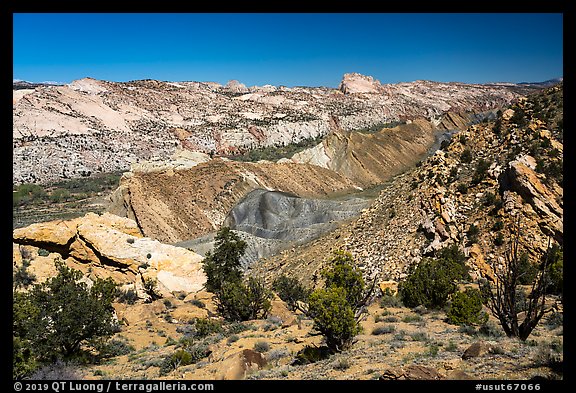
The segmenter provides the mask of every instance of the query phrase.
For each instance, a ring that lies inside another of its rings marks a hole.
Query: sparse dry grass
[[[461,371],[476,379],[527,379],[537,376],[557,379],[562,377],[557,371],[562,358],[563,338],[558,316],[543,320],[526,343],[495,333],[501,328],[492,318],[487,329],[476,327],[463,329],[445,322],[439,311],[419,314],[405,307],[386,308],[385,315],[377,302],[369,307],[370,316],[362,322],[363,330],[350,350],[311,364],[300,366],[291,365],[298,351],[308,345],[322,346],[322,336],[314,333],[312,320],[302,318],[300,328],[296,322],[290,326],[269,328],[274,319],[250,321],[224,329],[225,333],[214,333],[197,341],[208,346],[212,350],[210,356],[194,364],[180,367],[160,377],[159,373],[164,358],[179,348],[178,342],[182,335],[175,330],[184,322],[172,323],[165,321],[160,311],[148,319],[125,327],[120,334],[135,350],[129,354],[116,357],[107,364],[88,367],[81,372],[89,378],[181,379],[217,379],[223,377],[225,360],[245,349],[258,350],[267,360],[268,364],[261,370],[255,370],[247,377],[251,379],[376,379],[387,370],[417,364],[432,367],[449,378],[454,369]],[[496,349],[479,357],[462,361],[462,354],[474,342],[490,343]],[[169,338],[173,342],[168,346],[164,345]],[[193,307],[191,303],[181,303]]]

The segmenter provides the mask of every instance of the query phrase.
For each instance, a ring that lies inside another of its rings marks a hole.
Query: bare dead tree
[[[519,280],[524,273],[521,268],[519,250],[520,228],[520,221],[518,220],[512,232],[513,237],[508,250],[505,256],[503,265],[497,266],[493,265],[495,280],[494,287],[487,281],[482,282],[480,286],[488,308],[499,321],[503,329],[508,337],[518,337],[524,342],[545,314],[554,310],[554,306],[547,308],[545,304],[546,300],[546,288],[548,281],[548,275],[550,267],[554,259],[551,250],[551,239],[548,240],[548,247],[542,258],[539,271],[531,286],[531,290],[526,299],[519,299],[520,291]],[[519,316],[524,313],[523,319],[520,323]]]

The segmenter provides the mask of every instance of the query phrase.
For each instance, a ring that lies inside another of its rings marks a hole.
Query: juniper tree
[[[354,337],[361,331],[360,321],[366,314],[366,307],[373,293],[376,281],[374,280],[370,287],[366,287],[362,274],[356,266],[351,254],[341,251],[336,251],[330,263],[330,267],[321,272],[325,282],[323,288],[316,289],[309,297],[307,314],[314,320],[314,327],[323,334],[326,340],[326,344],[331,351],[338,352],[347,349],[353,342]]]
[[[112,302],[117,294],[116,284],[110,279],[95,279],[90,287],[82,279],[82,273],[65,265],[62,261],[56,260],[57,275],[40,284],[34,284],[28,292],[15,291],[13,301],[13,337],[15,358],[22,360],[25,364],[15,364],[14,369],[29,372],[33,363],[50,363],[60,359],[68,359],[79,355],[85,346],[94,345],[98,339],[106,339],[116,332],[117,326]]]
[[[215,245],[213,250],[208,252],[203,262],[203,268],[207,279],[205,287],[208,291],[214,293],[216,297],[216,304],[219,312],[225,319],[233,321],[241,321],[253,319],[265,318],[271,306],[271,293],[258,278],[251,277],[244,279],[240,260],[246,249],[246,242],[242,240],[228,227],[222,227],[218,232],[215,238]]]

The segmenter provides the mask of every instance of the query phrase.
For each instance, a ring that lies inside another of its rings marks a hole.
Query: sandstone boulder
[[[293,325],[298,321],[294,313],[289,310],[285,302],[280,299],[280,298],[276,296],[271,302],[271,308],[268,314],[270,318],[271,317],[275,317],[279,318],[282,322],[282,327],[287,327]]]
[[[68,221],[52,221],[50,222],[36,223],[23,228],[18,228],[13,231],[13,242],[20,244],[36,244],[41,247],[61,249],[69,244],[76,234],[76,227],[75,223]]]
[[[156,240],[142,237],[136,224],[133,220],[106,213],[101,216],[90,212],[82,217],[67,221],[56,221],[31,225],[31,226],[14,230],[12,241],[16,244],[42,247],[60,254],[63,259],[69,258],[71,263],[77,263],[93,267],[96,271],[108,270],[113,278],[118,274],[129,276],[133,280],[137,290],[143,291],[142,285],[143,279],[152,279],[157,281],[159,294],[167,296],[174,291],[197,292],[204,286],[205,278],[201,264],[202,256],[186,249],[162,243]],[[125,284],[126,280],[120,279],[121,284]]]
[[[394,368],[388,369],[383,372],[379,379],[382,380],[440,380],[446,378],[434,368],[420,365],[413,364],[406,367]]]
[[[563,237],[563,208],[561,204],[561,196],[554,193],[541,181],[538,175],[532,167],[533,157],[525,156],[510,162],[508,168],[499,179],[501,187],[506,190],[511,190],[519,194],[525,202],[530,204],[534,211],[539,214],[543,222],[541,227],[554,237],[558,242],[562,243]]]
[[[462,356],[462,359],[465,360],[476,357],[484,356],[485,354],[493,352],[493,349],[492,345],[482,342],[475,342],[466,349]]]
[[[245,349],[229,356],[223,361],[222,361],[219,374],[218,379],[233,380],[245,379],[249,374],[266,366],[267,362],[261,353],[255,351],[250,349]]]
[[[398,282],[393,280],[385,280],[387,281],[383,281],[378,284],[380,289],[383,292],[381,293],[385,293],[389,292],[394,296],[397,294],[398,290]]]
[[[479,271],[483,278],[485,278],[489,280],[494,281],[494,273],[492,268],[485,260],[484,255],[480,247],[477,243],[473,243],[468,252],[472,261],[472,265],[476,267]]]

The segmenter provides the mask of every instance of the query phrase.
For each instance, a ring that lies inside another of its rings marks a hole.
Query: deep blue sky
[[[85,77],[116,81],[151,79],[170,81],[214,81],[224,84],[233,78],[249,86],[267,84],[293,86],[337,86],[344,73],[357,72],[374,77],[384,83],[408,82],[420,79],[448,82],[455,81],[472,83],[540,81],[563,76],[563,14],[522,13],[518,14],[428,14],[362,14],[358,13],[312,14],[95,14],[20,13],[13,15],[13,78],[36,82],[53,81],[66,83]]]

